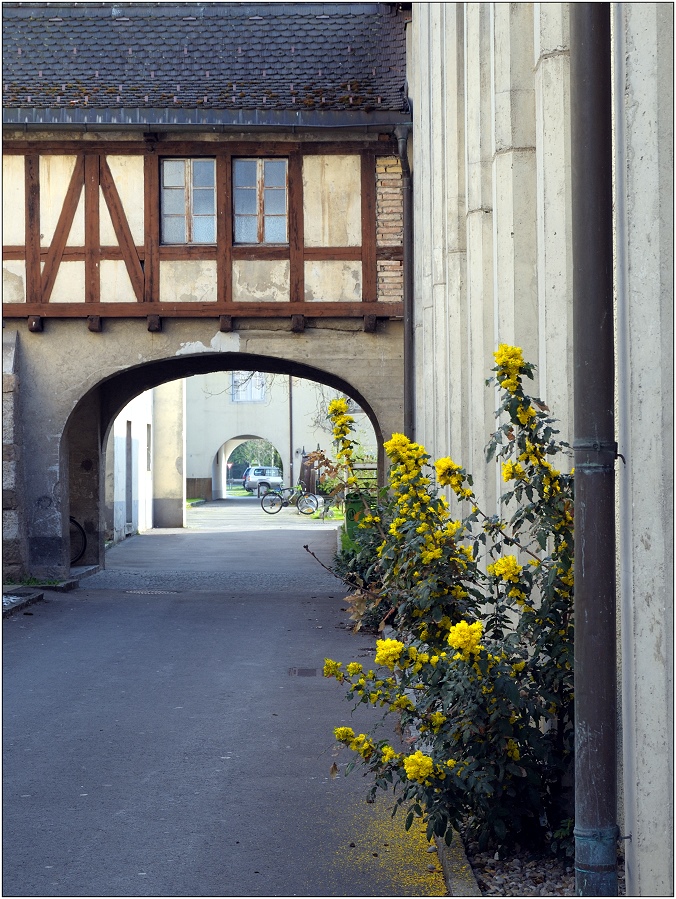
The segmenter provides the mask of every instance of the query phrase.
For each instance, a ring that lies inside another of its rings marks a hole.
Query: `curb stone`
[[[457,831],[453,831],[453,838],[449,847],[444,840],[438,837],[435,838],[439,858],[449,896],[465,896],[480,897],[482,894],[465,853],[461,838]]]
[[[44,599],[44,593],[33,588],[21,587],[7,587],[3,586],[3,595],[2,599],[3,615],[3,619],[17,611]]]

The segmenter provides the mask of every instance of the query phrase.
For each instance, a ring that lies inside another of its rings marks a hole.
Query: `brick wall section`
[[[376,164],[376,212],[377,216],[376,233],[377,247],[399,247],[403,246],[403,199],[401,163],[397,156],[377,157]],[[403,298],[403,264],[401,260],[378,260],[377,265],[377,297],[379,301],[401,302]]]

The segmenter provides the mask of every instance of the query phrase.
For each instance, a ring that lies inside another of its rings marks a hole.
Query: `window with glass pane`
[[[216,242],[215,173],[215,159],[172,159],[162,161],[161,203],[162,219],[162,242],[166,244],[212,244]]]
[[[265,391],[265,374],[260,372],[242,371],[232,371],[232,402],[264,402],[266,398]]]
[[[250,243],[283,244],[288,243],[287,219],[287,159],[235,159],[233,163],[233,189],[234,239],[235,243]]]

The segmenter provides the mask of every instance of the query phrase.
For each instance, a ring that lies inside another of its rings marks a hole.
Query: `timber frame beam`
[[[376,158],[397,155],[393,141],[348,141],[344,143],[289,141],[260,142],[158,141],[149,136],[145,141],[8,141],[3,149],[4,155],[25,157],[25,245],[4,245],[3,260],[26,262],[26,303],[5,303],[5,318],[144,318],[151,314],[166,317],[259,317],[289,318],[353,317],[401,318],[404,304],[392,296],[378,300],[378,262],[403,261],[403,246],[377,245]],[[314,155],[357,155],[361,160],[361,244],[348,246],[304,246],[303,156]],[[288,245],[235,245],[233,238],[232,195],[232,158],[238,155],[279,156],[288,159]],[[162,245],[160,237],[160,159],[173,156],[206,157],[216,159],[216,239],[214,244]],[[207,302],[169,302],[160,300],[160,268],[163,261],[216,261],[215,299]],[[277,301],[233,298],[233,264],[235,260],[289,261],[289,298]],[[316,261],[361,262],[361,302],[324,299],[305,296],[305,263]],[[40,156],[75,156],[75,163],[49,246],[40,244]],[[136,242],[107,157],[132,154],[143,159],[144,244]],[[102,300],[101,261],[123,261],[136,302]],[[62,262],[84,262],[84,301],[50,301]],[[69,237],[80,201],[84,195],[84,245],[68,245]],[[100,245],[101,204],[107,208],[118,246]]]

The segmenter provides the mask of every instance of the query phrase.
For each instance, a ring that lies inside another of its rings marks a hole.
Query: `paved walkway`
[[[248,501],[212,503],[192,510],[186,531],[157,531],[129,539],[109,552],[106,570],[85,580],[73,593],[45,592],[45,601],[4,621],[4,896],[405,896],[444,895],[443,878],[419,828],[406,835],[401,815],[392,821],[386,800],[368,806],[364,779],[358,769],[345,777],[350,752],[337,753],[331,730],[341,723],[365,730],[380,716],[362,708],[353,715],[339,685],[320,676],[324,658],[371,659],[375,639],[349,631],[341,584],[306,553],[305,543],[328,565],[336,548],[336,526],[306,520],[287,510],[272,519]],[[340,772],[334,780],[329,772],[334,760]]]

